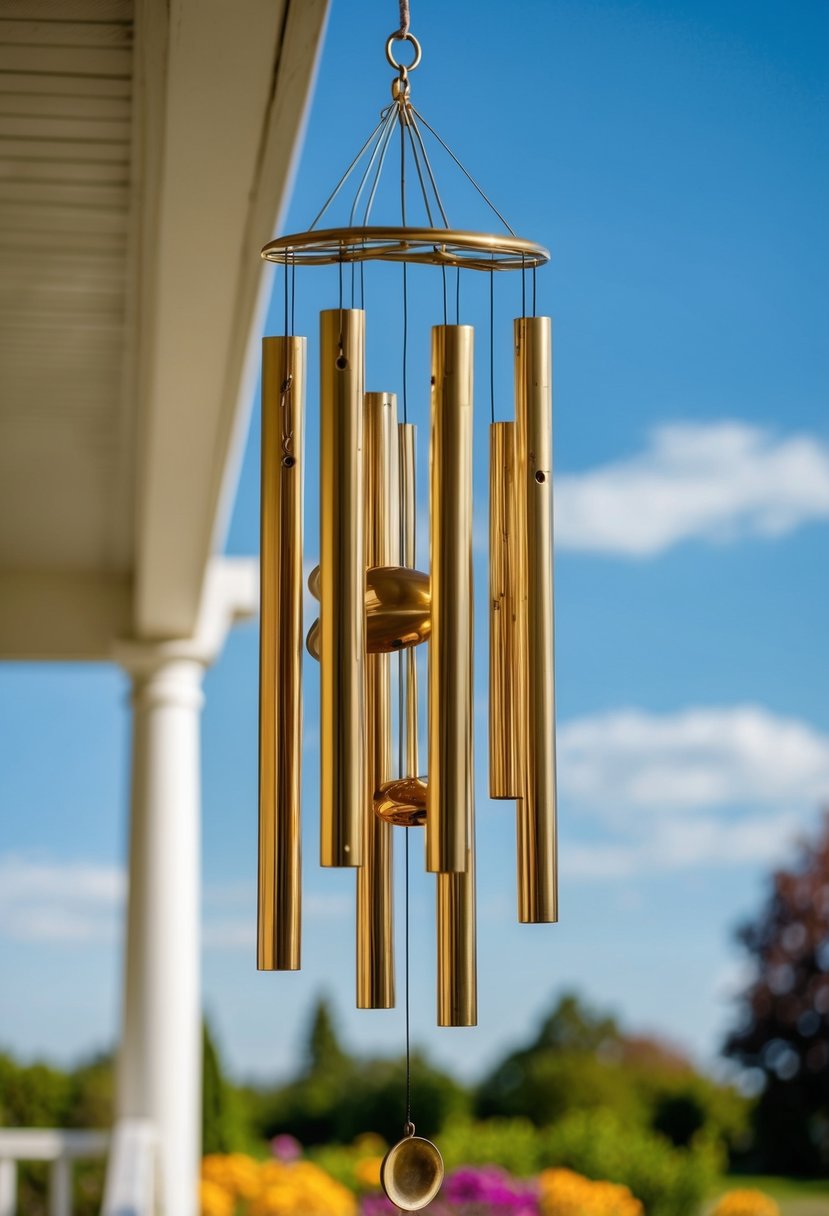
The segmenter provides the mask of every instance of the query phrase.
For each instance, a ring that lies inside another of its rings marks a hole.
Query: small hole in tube
[[[546,476],[545,472],[539,470],[535,474],[535,478],[538,483],[544,483],[546,480]]]
[[[290,456],[284,457],[282,462],[284,467],[289,469],[294,467],[296,462],[294,457]]]
[[[348,365],[347,359],[344,355],[340,355],[336,360],[336,367],[340,370],[344,370]]]

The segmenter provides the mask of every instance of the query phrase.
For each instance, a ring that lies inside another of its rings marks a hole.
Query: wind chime
[[[392,851],[395,828],[403,829],[406,854],[406,1117],[404,1138],[388,1153],[381,1175],[386,1194],[401,1208],[412,1211],[431,1202],[443,1178],[438,1148],[415,1133],[410,1104],[408,912],[409,831],[423,827],[427,870],[436,875],[437,1023],[462,1028],[477,1024],[473,688],[473,327],[447,321],[446,273],[479,272],[490,279],[490,375],[494,365],[494,274],[503,270],[522,273],[522,315],[514,321],[515,420],[490,424],[489,573],[489,796],[517,801],[518,919],[525,924],[557,920],[553,631],[551,379],[551,321],[535,314],[535,271],[550,259],[546,248],[516,235],[412,101],[409,77],[422,58],[403,3],[400,29],[386,41],[386,58],[396,73],[389,106],[307,231],[277,238],[261,254],[285,272],[285,334],[263,339],[261,505],[260,761],[257,966],[263,971],[300,968],[300,818],[303,643],[320,665],[320,864],[356,869],[356,1002],[359,1009],[394,1007]],[[307,582],[320,611],[304,638],[302,526],[307,339],[292,332],[296,267],[338,264],[339,300],[319,314],[320,557]],[[429,571],[416,570],[415,425],[408,420],[406,355],[409,311],[407,265],[434,265],[441,274],[445,321],[431,330],[430,537]],[[365,310],[354,306],[355,288],[364,303],[366,268],[379,261],[402,264],[403,421],[393,391],[365,391]],[[449,227],[423,132],[451,158],[507,230],[497,235]],[[401,224],[383,227],[369,223],[387,155],[396,136],[399,143]],[[427,766],[419,766],[417,646],[428,645]],[[317,226],[351,179],[357,182],[345,227]],[[407,223],[406,167],[418,187],[426,226]],[[414,56],[406,67],[395,58],[396,43],[409,43]],[[398,758],[393,757],[393,684],[397,694]],[[351,307],[343,296],[343,267],[351,267]],[[532,275],[532,315],[526,315],[526,275]]]

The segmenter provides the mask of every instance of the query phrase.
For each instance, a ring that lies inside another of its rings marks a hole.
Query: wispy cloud
[[[650,557],[692,537],[717,544],[749,537],[777,538],[810,521],[829,519],[829,447],[811,435],[779,436],[770,430],[735,421],[709,424],[670,424],[651,430],[645,449],[634,456],[579,473],[559,475],[555,484],[556,540],[559,548],[634,557]]]
[[[725,708],[692,708],[675,714],[657,715],[634,709],[604,713],[564,723],[559,732],[559,771],[563,805],[575,808],[600,832],[597,843],[568,842],[565,847],[566,865],[576,876],[598,878],[625,875],[643,871],[668,871],[699,866],[774,862],[821,803],[829,798],[829,737],[800,720],[776,716],[760,706],[747,705]]]
[[[122,906],[125,892],[125,877],[120,867],[100,863],[44,861],[11,854],[0,857],[0,933],[13,939],[35,941],[114,941],[120,927]]]

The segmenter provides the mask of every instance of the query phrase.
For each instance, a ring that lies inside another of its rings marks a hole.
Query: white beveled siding
[[[127,290],[127,243],[130,220],[132,49],[132,0],[5,0],[0,7],[0,467],[0,565],[6,569],[126,571],[132,564],[132,524],[126,411],[122,394]]]

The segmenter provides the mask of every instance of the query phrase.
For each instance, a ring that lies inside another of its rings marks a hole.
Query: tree
[[[756,1111],[756,1143],[763,1169],[804,1174],[819,1173],[829,1168],[829,812],[814,841],[803,843],[795,866],[772,874],[769,894],[755,921],[740,928],[738,939],[754,963],[754,977],[741,997],[740,1022],[728,1037],[724,1049],[727,1054],[763,1076],[764,1086]]]

